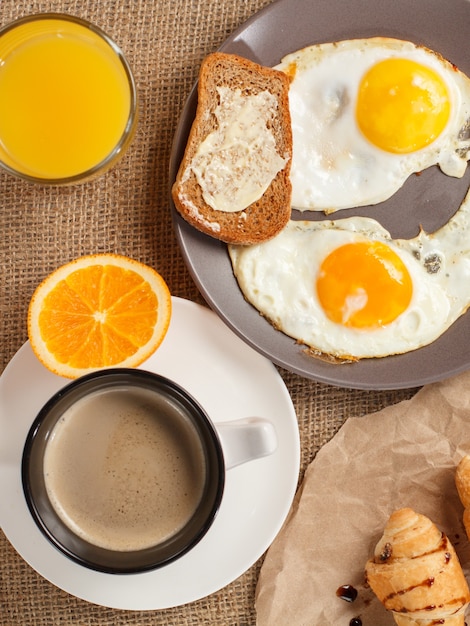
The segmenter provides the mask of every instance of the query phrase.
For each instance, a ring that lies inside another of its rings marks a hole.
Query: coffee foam
[[[204,453],[193,426],[180,408],[147,390],[121,390],[111,389],[96,392],[80,400],[66,411],[54,428],[47,446],[44,462],[44,474],[47,491],[52,504],[62,521],[78,535],[92,544],[112,550],[127,551],[143,549],[160,543],[183,527],[193,514],[201,498],[205,479]]]

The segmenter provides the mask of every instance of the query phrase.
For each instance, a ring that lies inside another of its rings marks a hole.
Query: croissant
[[[438,529],[431,520],[409,508],[404,508],[393,512],[375,549],[374,557],[368,560],[366,567],[366,579],[374,593],[386,608],[392,612],[397,626],[426,626],[446,624],[444,626],[464,626],[465,610],[470,600],[470,592],[458,558],[453,547],[445,534]]]
[[[455,475],[455,482],[460,499],[464,507],[463,522],[467,536],[470,540],[470,456],[468,455],[461,459],[457,467]]]

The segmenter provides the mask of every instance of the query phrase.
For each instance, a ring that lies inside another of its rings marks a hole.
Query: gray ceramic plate
[[[407,354],[362,361],[353,364],[333,365],[307,356],[292,339],[273,329],[243,297],[234,278],[225,245],[198,232],[181,219],[172,206],[175,230],[183,255],[194,280],[207,302],[234,332],[254,348],[280,366],[307,378],[344,387],[367,389],[393,389],[414,387],[446,378],[470,367],[470,314],[464,315],[440,338],[432,344]],[[468,36],[470,24],[470,1],[461,0],[278,0],[251,18],[228,38],[220,50],[239,54],[265,65],[275,66],[285,54],[313,43],[372,36],[387,36],[410,40],[438,51],[470,76],[470,56],[468,52]],[[416,235],[420,226],[431,232],[444,224],[460,205],[470,184],[470,167],[463,179],[448,178],[434,166],[419,176],[412,176],[393,198],[376,206],[339,212],[338,217],[361,214],[376,218],[391,232],[393,237],[408,238]],[[175,135],[170,165],[170,181],[174,180],[195,112],[197,97],[194,89],[188,99]],[[308,215],[310,219],[323,219],[323,216]]]

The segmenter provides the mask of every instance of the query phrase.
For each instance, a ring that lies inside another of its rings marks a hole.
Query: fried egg
[[[276,68],[291,76],[289,99],[293,136],[293,156],[291,172],[293,207],[300,210],[320,210],[330,213],[339,209],[375,204],[391,197],[405,182],[409,176],[435,164],[448,176],[463,177],[470,155],[470,79],[449,62],[427,48],[396,39],[377,37],[314,45],[285,56]]]
[[[345,360],[379,357],[411,351],[435,341],[470,305],[470,191],[461,206],[449,222],[430,235],[422,231],[412,240],[394,239],[376,220],[366,217],[351,217],[334,221],[326,220],[315,222],[291,221],[279,235],[263,244],[246,247],[229,246],[229,252],[235,276],[246,299],[279,330],[319,353]]]

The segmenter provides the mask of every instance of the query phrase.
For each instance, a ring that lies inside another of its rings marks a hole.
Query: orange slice
[[[114,254],[98,254],[79,258],[59,268],[51,274],[38,286],[31,300],[28,313],[28,334],[33,351],[41,362],[54,373],[69,378],[74,378],[98,369],[110,367],[136,367],[149,357],[160,345],[168,329],[171,315],[171,296],[165,281],[155,270],[137,261]]]

